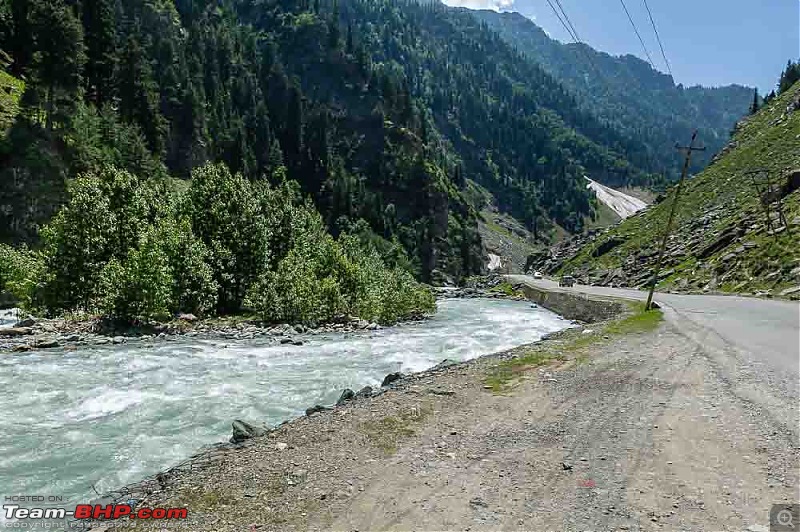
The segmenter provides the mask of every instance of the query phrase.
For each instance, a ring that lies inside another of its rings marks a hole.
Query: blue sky
[[[719,86],[734,83],[758,87],[762,92],[772,90],[788,60],[800,58],[800,0],[648,0],[676,81],[685,85]],[[595,48],[616,55],[631,53],[644,59],[645,55],[619,0],[560,0],[583,41]],[[563,42],[569,42],[570,38],[545,0],[443,0],[449,5],[520,12],[532,19],[553,37]],[[667,72],[642,0],[625,0],[657,68]]]

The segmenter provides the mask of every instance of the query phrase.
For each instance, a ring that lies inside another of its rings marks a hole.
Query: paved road
[[[782,409],[786,415],[778,416],[797,432],[797,408],[800,389],[800,303],[729,296],[701,295],[685,295],[657,293],[655,299],[664,308],[666,319],[677,325],[683,334],[695,342],[715,360],[719,369],[733,384],[745,398],[772,409]],[[525,283],[551,290],[573,291],[590,294],[646,301],[647,293],[637,290],[577,285],[572,288],[559,288],[556,282],[547,279],[537,280],[525,275],[509,276],[512,281]]]

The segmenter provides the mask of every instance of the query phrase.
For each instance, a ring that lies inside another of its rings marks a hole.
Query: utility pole
[[[659,252],[656,267],[653,276],[645,308],[645,310],[651,310],[653,299],[655,289],[661,269],[666,246],[671,230],[680,194],[690,166],[692,153],[695,151],[705,151],[706,148],[700,148],[693,146],[698,133],[695,129],[690,144],[687,148],[676,144],[676,149],[686,151],[686,158],[681,177],[677,186],[671,206],[669,215]]]

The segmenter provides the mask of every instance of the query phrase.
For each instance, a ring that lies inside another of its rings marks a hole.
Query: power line
[[[559,20],[564,27],[567,32],[573,40],[573,41],[578,42],[578,38],[573,32],[571,28],[562,18],[552,1],[553,0],[546,0]]]
[[[569,25],[573,32],[577,40],[580,44],[582,42],[576,29],[572,23],[570,19],[562,5],[560,0],[555,0],[565,19]]]
[[[647,11],[655,34],[660,48],[663,59],[670,75],[674,77],[671,68],[670,64],[665,53],[665,51],[651,11],[648,4],[647,0],[643,0],[644,5]]]
[[[580,38],[577,31],[559,0],[555,0],[560,10],[561,15],[551,0],[547,0],[548,3],[557,17],[577,45],[578,43],[578,51],[576,55],[581,55],[587,62],[591,68],[597,75],[602,77],[599,70],[595,64],[593,59],[586,50],[583,42]]]
[[[651,56],[637,27],[626,5],[625,4],[624,0],[620,0],[621,3],[634,30],[648,59],[652,67],[655,69],[655,66]]]

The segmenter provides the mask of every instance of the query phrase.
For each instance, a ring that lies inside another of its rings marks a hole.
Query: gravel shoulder
[[[608,324],[591,324],[592,334],[574,329],[539,344],[408,377],[377,397],[356,399],[329,411],[295,420],[267,435],[200,455],[193,464],[158,476],[135,487],[131,493],[144,507],[189,506],[189,529],[200,531],[286,530],[600,530],[768,530],[770,505],[798,500],[800,454],[796,396],[762,390],[769,401],[758,402],[758,382],[750,381],[745,395],[725,367],[724,352],[711,351],[667,320],[648,331],[613,333]]]

